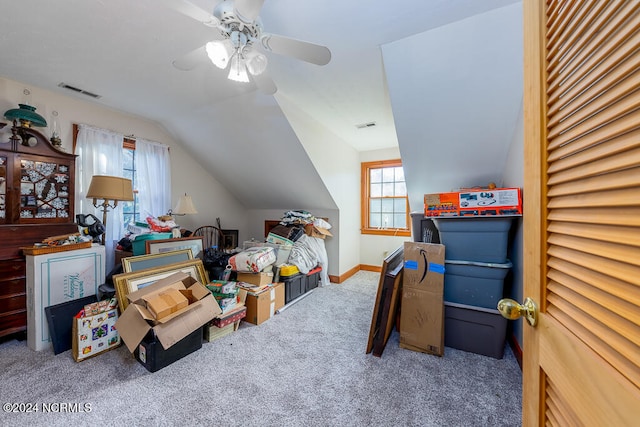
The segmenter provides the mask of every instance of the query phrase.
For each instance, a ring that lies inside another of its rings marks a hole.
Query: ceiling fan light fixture
[[[218,40],[207,43],[205,48],[208,56],[212,63],[217,67],[221,69],[225,69],[227,67],[229,60],[233,53],[233,48],[230,41],[228,40],[220,41]]]
[[[255,76],[262,74],[267,68],[268,61],[266,56],[258,52],[251,50],[245,55],[246,59],[246,65],[249,73]]]
[[[244,61],[239,53],[237,53],[232,56],[230,70],[228,75],[228,79],[239,82],[249,83],[249,79]]]

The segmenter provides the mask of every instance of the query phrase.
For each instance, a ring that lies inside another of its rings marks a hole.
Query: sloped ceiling
[[[481,14],[382,46],[383,55],[400,149],[413,211],[423,210],[423,194],[451,191],[461,187],[481,186],[493,182],[500,186],[508,150],[513,138],[522,100],[522,12],[520,3]]]
[[[301,207],[335,209],[333,200],[273,96],[256,92],[254,84],[237,84],[226,79],[226,73],[208,64],[186,73],[171,66],[173,60],[219,36],[217,32],[163,5],[166,0],[80,0],[50,1],[24,0],[4,2],[0,19],[0,75],[66,95],[83,97],[58,87],[60,81],[103,96],[94,102],[159,122],[217,179],[248,208],[276,209]],[[421,118],[415,123],[416,113],[400,106],[411,99],[410,92],[428,90],[431,108],[445,104],[452,94],[423,85],[434,55],[447,53],[436,48],[456,38],[458,31],[443,31],[451,23],[459,28],[471,17],[520,1],[516,0],[397,0],[387,2],[364,0],[342,1],[265,0],[261,15],[266,31],[326,45],[333,51],[330,64],[320,67],[277,55],[269,55],[271,73],[280,93],[333,134],[350,149],[364,151],[400,145],[403,157],[425,153],[403,147],[421,140],[413,137],[425,128]],[[409,87],[396,84],[400,77],[391,67],[398,60],[385,55],[383,68],[380,46],[395,42],[404,43],[425,32],[418,65]],[[461,166],[452,154],[445,154],[437,164],[442,171]],[[192,0],[194,4],[210,12],[219,0]],[[355,125],[375,121],[377,126],[359,131]],[[494,92],[491,107],[501,108],[498,92]],[[487,136],[482,142],[502,144],[503,139]],[[431,129],[433,142],[444,132]],[[467,92],[469,96],[483,97],[484,93]],[[391,75],[387,89],[384,69]]]

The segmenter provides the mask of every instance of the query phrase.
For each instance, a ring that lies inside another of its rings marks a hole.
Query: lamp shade
[[[23,127],[37,126],[42,127],[46,127],[47,123],[45,119],[37,113],[35,112],[36,108],[32,106],[25,104],[19,104],[19,108],[7,110],[4,114],[5,118],[12,120],[18,120]]]
[[[92,178],[86,197],[96,199],[122,201],[133,201],[134,199],[131,180],[126,178],[111,176],[95,175]]]
[[[247,72],[246,66],[242,58],[238,52],[231,57],[231,63],[230,70],[228,75],[228,79],[239,82],[249,82],[249,78]]]
[[[221,69],[225,69],[227,67],[229,59],[233,52],[233,47],[228,39],[223,41],[218,40],[207,43],[205,48],[208,56],[214,65]]]
[[[254,50],[250,50],[245,56],[247,69],[250,73],[255,76],[259,75],[265,71],[268,62],[266,56]]]
[[[185,195],[180,197],[175,208],[172,212],[177,215],[193,214],[197,214],[198,212],[193,203],[191,196]]]

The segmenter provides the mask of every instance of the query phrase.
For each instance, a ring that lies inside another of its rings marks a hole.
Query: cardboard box
[[[285,298],[284,285],[283,283],[274,283],[272,286],[261,292],[256,294],[252,293],[247,293],[245,303],[247,310],[245,321],[256,325],[260,324],[274,316],[275,311],[283,307]]]
[[[243,304],[213,319],[209,324],[222,328],[230,324],[240,320],[246,317],[247,308]]]
[[[219,327],[215,325],[209,324],[205,325],[204,330],[204,341],[208,342],[212,342],[217,340],[232,333],[236,330],[240,320],[238,320],[227,325],[223,327]]]
[[[213,280],[205,286],[213,293],[226,294],[231,293],[236,291],[236,282],[231,281],[219,280]]]
[[[522,197],[520,188],[496,188],[494,189],[468,189],[455,192],[426,194],[424,196],[425,216],[431,217],[446,216],[475,216],[479,215],[483,216],[518,215],[522,215]]]
[[[328,229],[327,229],[310,224],[306,224],[308,225],[305,225],[305,233],[310,236],[312,237],[316,237],[321,239],[325,239],[327,236],[331,237],[333,236]]]
[[[400,347],[411,350],[442,356],[444,352],[444,305],[442,295],[426,290],[407,288],[403,288],[402,293],[400,318]]]
[[[169,289],[151,297],[147,301],[147,306],[156,319],[161,319],[186,307],[189,305],[189,300],[177,289]]]
[[[415,242],[404,242],[404,253],[403,288],[402,293],[400,319],[400,347],[411,350],[442,356],[444,352],[444,304],[443,300],[444,286],[444,259],[445,249],[444,245]]]
[[[434,244],[418,242],[404,242],[404,258],[403,287],[423,289],[431,289],[435,292],[442,292],[443,288],[445,267],[445,246],[441,244]]]
[[[151,329],[165,350],[187,336],[195,330],[200,328],[219,314],[221,310],[212,294],[206,287],[190,276],[184,273],[176,273],[168,277],[127,295],[130,303],[126,310],[121,314],[115,325],[129,351],[133,352]],[[148,300],[169,289],[187,289],[192,291],[194,301],[185,307],[161,319],[157,319],[147,307]]]
[[[273,273],[249,273],[237,272],[237,281],[242,282],[248,283],[260,286],[261,285],[269,284],[273,282]]]

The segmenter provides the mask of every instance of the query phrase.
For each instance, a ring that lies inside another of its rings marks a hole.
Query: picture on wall
[[[221,230],[222,234],[222,243],[223,249],[234,249],[238,247],[238,230]]]

